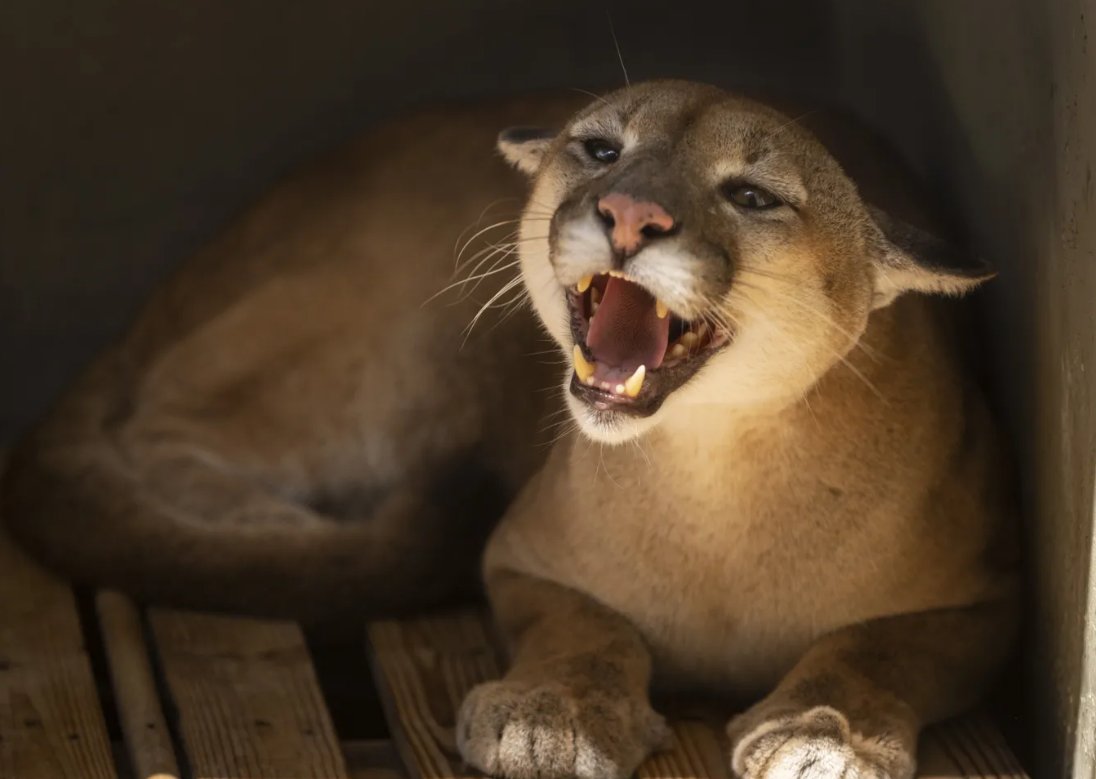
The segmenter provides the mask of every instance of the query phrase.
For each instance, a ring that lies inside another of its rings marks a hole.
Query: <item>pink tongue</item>
[[[586,344],[597,363],[622,369],[630,375],[641,363],[649,369],[657,368],[661,363],[667,348],[670,317],[658,319],[654,297],[639,285],[620,278],[610,277],[587,335]]]

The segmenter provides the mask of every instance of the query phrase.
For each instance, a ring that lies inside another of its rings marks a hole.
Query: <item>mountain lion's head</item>
[[[696,404],[746,405],[786,401],[800,396],[856,344],[872,312],[907,290],[958,294],[990,276],[984,265],[964,265],[938,241],[865,205],[852,181],[822,145],[795,121],[771,108],[708,86],[679,82],[656,82],[627,87],[591,104],[557,132],[525,128],[503,131],[498,142],[504,156],[534,180],[523,216],[519,243],[524,281],[541,320],[572,361],[568,397],[572,413],[588,436],[608,443],[630,439],[684,408]]]

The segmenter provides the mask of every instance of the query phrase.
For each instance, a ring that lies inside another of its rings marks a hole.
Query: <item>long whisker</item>
[[[424,306],[453,289],[474,282],[480,282],[489,276],[504,272],[513,268],[519,264],[520,260],[515,260],[501,266],[492,268],[487,271],[459,280],[447,285],[436,292],[424,301]],[[478,286],[478,284],[465,292],[458,298],[458,302],[464,300],[473,293]]]
[[[508,225],[515,225],[520,223],[520,219],[509,219],[499,221],[480,229],[467,239],[456,254],[455,265],[459,266],[464,253],[477,238],[494,229]]]
[[[843,355],[837,351],[830,349],[832,356],[839,361],[884,403],[888,402],[886,398],[874,384],[854,365]],[[787,344],[803,353],[801,346],[791,336],[786,334],[778,327],[772,326],[772,320],[761,313],[761,307],[752,301],[756,310],[752,313],[768,323],[773,331],[781,334]],[[815,377],[816,382],[818,377]]]
[[[626,87],[631,85],[627,70],[625,66],[612,18],[611,13],[607,12],[608,22],[610,27],[610,31],[620,66],[622,70]]]
[[[754,268],[742,268],[736,283],[740,282],[764,294],[774,294],[779,295],[781,299],[796,305],[806,312],[816,317],[824,323],[849,339],[855,347],[860,349],[875,362],[881,362],[881,354],[867,345],[862,343],[859,337],[845,329],[826,313],[800,299],[793,294],[782,290],[761,287],[750,283],[748,279],[742,279],[740,274],[754,274],[774,280],[793,288],[797,285],[796,281],[788,277]]]
[[[821,112],[822,108],[816,108],[804,112],[795,117],[791,118],[786,122],[778,127],[773,134],[781,132],[792,125],[798,124],[804,119]]]
[[[493,307],[504,295],[511,292],[522,284],[522,278],[519,274],[500,288],[476,313],[468,325],[465,329],[465,343],[476,325],[487,311]],[[528,294],[524,289],[520,289],[518,293],[519,297],[524,296]]]
[[[549,221],[551,217],[545,216],[539,216],[534,214],[526,216],[502,220],[486,226],[478,230],[464,241],[459,250],[455,250],[455,264],[459,264],[464,253],[475,241],[479,237],[492,230],[509,225],[519,225],[523,222],[528,222]],[[462,232],[462,236],[470,229],[471,228],[467,228]],[[516,234],[517,228],[512,233]]]
[[[576,92],[589,96],[598,100],[606,105],[611,105],[606,98],[591,91],[575,87],[571,87],[570,90]]]
[[[519,199],[515,197],[503,197],[492,201],[485,206],[483,210],[474,222],[461,231],[454,243],[453,249],[453,253],[457,254],[457,248],[462,240],[469,230],[473,229],[480,224],[491,209],[503,202],[514,201]]]

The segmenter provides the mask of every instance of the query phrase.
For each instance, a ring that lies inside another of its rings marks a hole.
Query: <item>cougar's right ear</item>
[[[532,176],[538,171],[545,155],[556,135],[555,131],[543,128],[523,127],[513,127],[502,131],[498,136],[497,147],[508,162],[527,175]]]

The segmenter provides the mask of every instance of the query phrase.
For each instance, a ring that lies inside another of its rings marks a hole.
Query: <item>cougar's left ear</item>
[[[950,244],[920,229],[893,217],[879,209],[869,206],[868,210],[879,230],[880,250],[876,255],[874,308],[879,308],[887,305],[903,292],[910,291],[958,296],[968,292],[997,274],[984,260],[960,251]]]
[[[498,136],[497,145],[498,149],[507,160],[526,175],[533,176],[537,172],[547,151],[556,135],[555,131],[543,128],[523,127],[514,127],[503,130]]]

